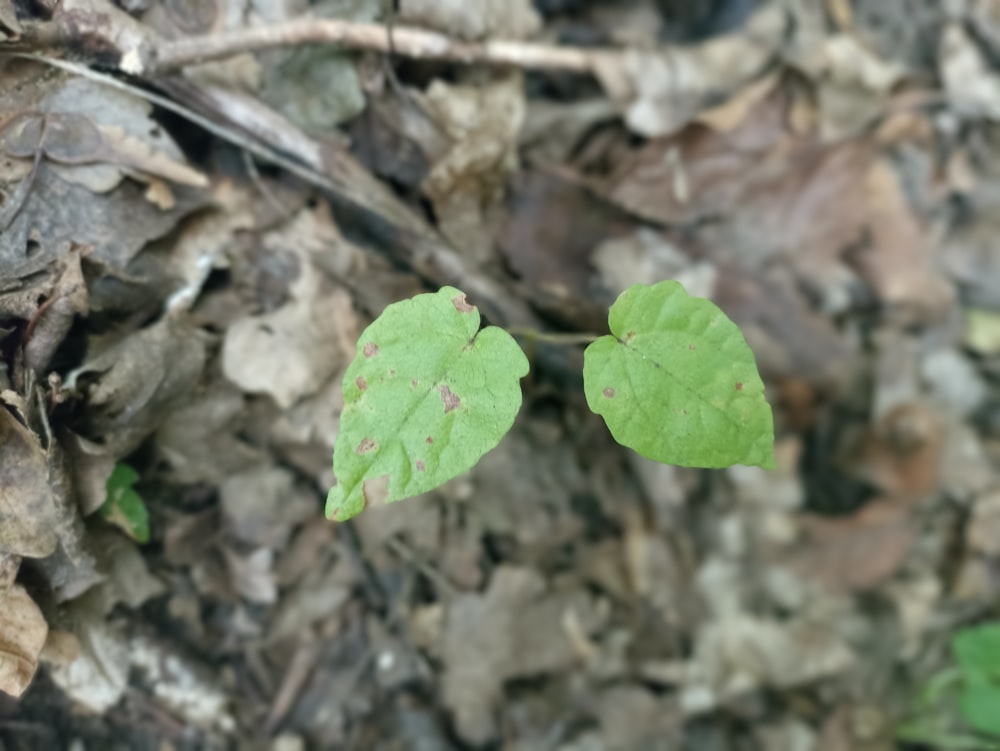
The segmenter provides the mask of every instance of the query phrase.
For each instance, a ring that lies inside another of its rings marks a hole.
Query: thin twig
[[[544,332],[534,329],[522,327],[508,327],[508,331],[512,336],[525,338],[532,341],[561,345],[588,344],[598,339],[600,335],[589,333],[562,333]]]
[[[447,577],[397,536],[387,538],[385,544],[389,549],[415,566],[425,576],[437,586],[443,599],[454,599],[458,594],[458,589]]]
[[[462,42],[442,34],[411,27],[393,26],[391,40],[383,24],[353,22],[339,19],[302,19],[281,24],[262,26],[165,41],[157,45],[149,73],[161,74],[190,65],[229,57],[242,53],[310,43],[336,44],[347,48],[391,52],[411,58],[446,60],[461,62],[480,62],[534,69],[553,69],[585,73],[594,71],[600,57],[616,53],[610,51],[506,41]]]

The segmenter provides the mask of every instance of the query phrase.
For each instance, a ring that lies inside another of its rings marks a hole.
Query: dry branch
[[[463,42],[441,34],[412,27],[393,27],[391,34],[385,25],[332,19],[304,19],[271,26],[256,27],[162,42],[154,52],[153,72],[160,73],[241,53],[302,44],[334,44],[350,48],[394,53],[410,58],[448,60],[460,62],[483,62],[527,68],[554,69],[581,72],[593,72],[597,58],[614,52],[509,41]]]

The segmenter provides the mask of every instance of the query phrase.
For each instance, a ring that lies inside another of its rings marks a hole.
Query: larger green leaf
[[[668,280],[651,286],[634,285],[621,294],[608,313],[612,336],[603,336],[589,345],[585,353],[584,388],[589,407],[604,418],[615,440],[644,456],[663,463],[708,468],[744,464],[773,468],[773,419],[752,353],[737,326],[711,301],[689,296],[678,282]]]
[[[528,373],[528,360],[510,334],[496,327],[481,328],[478,310],[466,302],[463,292],[446,286],[437,292],[390,305],[363,333],[357,345],[356,357],[345,373],[343,385],[344,401],[340,432],[334,448],[334,472],[338,481],[328,494],[326,516],[338,520],[349,519],[374,501],[392,502],[427,492],[469,469],[508,432],[521,405],[520,379]]]

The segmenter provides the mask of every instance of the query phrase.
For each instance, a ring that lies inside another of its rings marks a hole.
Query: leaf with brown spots
[[[341,428],[334,450],[334,471],[338,481],[328,494],[327,515],[337,520],[349,519],[377,499],[389,503],[426,492],[473,467],[482,455],[497,445],[511,426],[522,402],[519,381],[528,371],[528,361],[510,335],[494,326],[480,330],[480,315],[457,288],[446,287],[434,294],[424,294],[390,306],[364,331],[358,343],[356,358],[347,370],[343,379],[344,401]],[[375,480],[385,483],[385,493],[373,493]]]

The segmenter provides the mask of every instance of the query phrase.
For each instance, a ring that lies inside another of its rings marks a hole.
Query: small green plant
[[[896,730],[901,739],[951,751],[1000,751],[1000,623],[995,622],[960,631],[952,638],[952,651],[956,665],[940,671],[922,685],[906,718]]]
[[[356,356],[344,375],[341,431],[334,448],[334,470],[337,480],[327,499],[326,516],[339,521],[349,519],[375,501],[392,502],[429,491],[468,470],[510,430],[521,404],[520,379],[529,372],[528,360],[510,334],[492,325],[481,329],[479,312],[457,288],[448,287],[388,306],[358,340]],[[773,418],[751,350],[736,325],[710,300],[692,297],[674,280],[651,285],[636,285],[623,292],[609,311],[610,336],[595,337],[585,351],[584,390],[589,407],[604,418],[616,441],[655,461],[683,466],[717,468],[739,463],[773,468]]]
[[[142,499],[132,486],[139,480],[139,475],[129,464],[117,463],[106,484],[107,496],[99,511],[103,518],[120,528],[137,542],[144,543],[149,539],[148,513]]]

